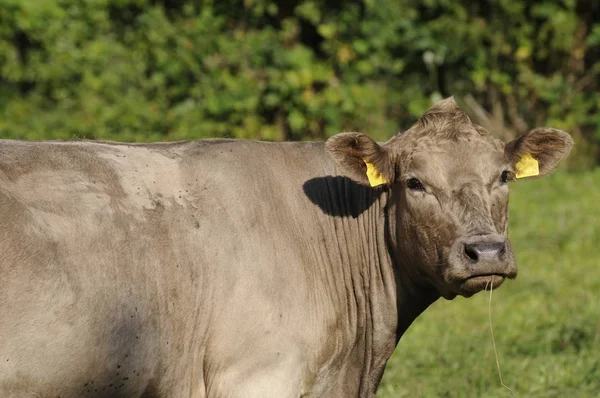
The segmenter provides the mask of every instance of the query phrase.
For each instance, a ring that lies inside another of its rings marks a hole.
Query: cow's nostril
[[[495,242],[486,242],[464,243],[464,252],[467,257],[472,260],[476,262],[487,260],[491,260],[493,261],[498,260],[505,254],[506,250],[506,242],[502,241]]]
[[[475,245],[468,244],[464,244],[464,252],[467,257],[476,262],[478,261],[479,257],[477,249]]]

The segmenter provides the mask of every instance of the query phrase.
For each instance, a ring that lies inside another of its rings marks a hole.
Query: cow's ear
[[[376,186],[386,184],[394,180],[394,167],[390,160],[387,150],[363,133],[340,133],[328,139],[325,145],[328,151],[345,174],[352,179],[364,185]]]
[[[552,171],[560,161],[568,155],[573,145],[573,140],[570,135],[563,131],[550,128],[537,128],[526,133],[517,139],[506,144],[505,149],[505,155],[512,164],[514,168],[516,178],[525,178],[545,175]]]

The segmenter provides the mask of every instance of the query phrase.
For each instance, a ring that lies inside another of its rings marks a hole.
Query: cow
[[[507,236],[508,181],[546,176],[570,151],[573,141],[565,131],[539,127],[504,145],[470,120],[451,97],[431,106],[410,129],[380,144],[362,133],[340,133],[323,142],[259,142],[224,139],[145,144],[74,141],[31,142],[3,140],[0,145],[0,397],[374,397],[388,359],[412,321],[438,298],[467,297],[516,277],[517,269]]]

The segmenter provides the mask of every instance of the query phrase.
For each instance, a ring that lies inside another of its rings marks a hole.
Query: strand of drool
[[[512,390],[508,386],[504,384],[501,372],[497,350],[495,340],[492,324],[491,309],[492,296],[493,288],[494,277],[493,276],[490,285],[489,283],[490,291],[488,306],[488,315],[490,331],[492,340],[495,357],[496,364],[501,385],[509,391],[511,398],[515,396]],[[487,284],[486,287],[487,289]]]

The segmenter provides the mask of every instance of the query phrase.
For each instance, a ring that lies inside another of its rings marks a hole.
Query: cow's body
[[[381,145],[359,133],[338,134],[324,143],[269,143],[215,140],[166,144],[135,145],[81,142],[0,141],[0,397],[353,397],[373,396],[397,341],[413,320],[438,297],[469,296],[516,276],[516,266],[507,238],[508,179],[548,174],[569,151],[573,142],[566,132],[538,128],[505,145],[474,125],[450,98],[431,108],[411,130]]]
[[[396,343],[397,324],[396,281],[385,247],[384,224],[386,193],[362,187],[346,178],[334,177],[336,168],[321,144],[274,144],[231,141],[208,141],[142,146],[83,143],[31,143],[6,141],[0,143],[0,254],[0,396],[123,397],[237,396],[244,397],[354,396],[374,391]],[[428,297],[421,303],[413,301],[404,321],[407,326],[428,303]],[[361,196],[345,204],[345,194]]]

